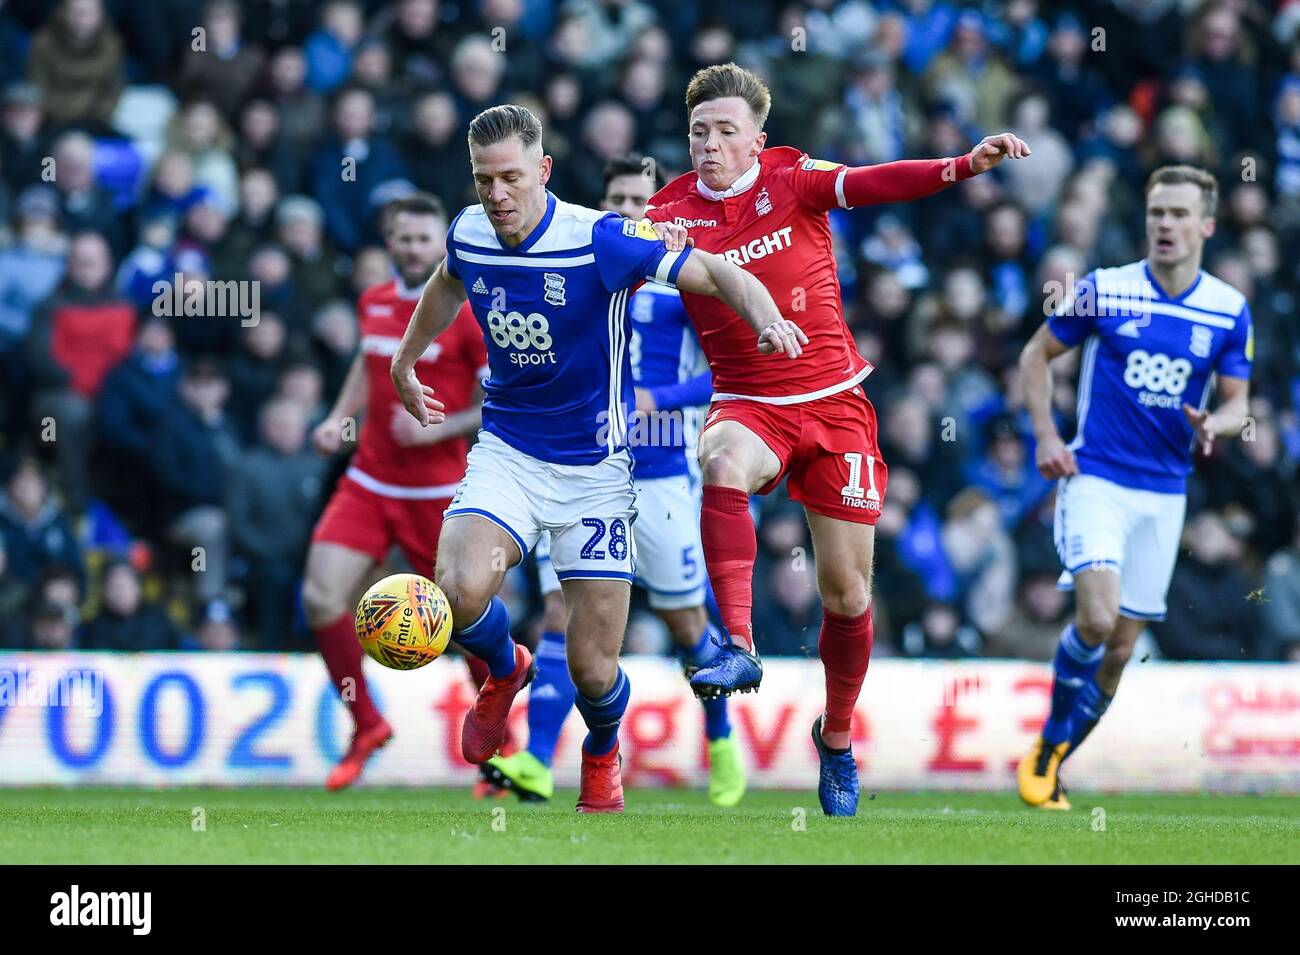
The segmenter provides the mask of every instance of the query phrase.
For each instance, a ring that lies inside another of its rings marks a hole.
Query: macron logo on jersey
[[[739,266],[747,264],[751,261],[790,248],[792,244],[792,227],[788,226],[769,234],[754,240],[738,248],[726,250],[720,254],[731,264]]]
[[[689,229],[697,227],[717,227],[717,220],[713,219],[691,219],[679,216],[674,218],[673,222]]]

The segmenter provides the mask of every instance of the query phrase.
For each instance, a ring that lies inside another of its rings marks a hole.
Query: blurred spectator
[[[557,23],[556,38],[564,37],[563,50],[566,58],[569,62],[582,67],[603,67],[622,57],[637,35],[655,21],[655,14],[649,5],[638,0],[567,0],[562,7],[561,22]]]
[[[1057,573],[1049,571],[1028,574],[1021,580],[1016,605],[1012,615],[1004,626],[988,634],[984,642],[983,655],[990,657],[1015,658],[1046,662],[1052,660],[1059,645],[1062,632],[1071,614],[1070,601],[1066,593],[1057,586]]]
[[[955,497],[947,509],[947,520],[941,534],[943,549],[959,578],[962,616],[986,634],[1000,630],[1009,620],[1013,606],[1016,577],[1015,551],[1010,539],[1002,528],[996,505],[979,490],[968,488]]]
[[[30,588],[34,586],[46,571],[55,567],[72,568],[80,580],[83,573],[81,553],[70,521],[54,495],[41,468],[33,458],[23,458],[8,477],[0,497],[0,534],[14,577]]]
[[[246,43],[241,35],[241,14],[239,4],[233,0],[212,0],[204,7],[202,26],[204,31],[202,48],[196,50],[192,43],[184,52],[176,83],[178,95],[187,101],[199,96],[210,98],[229,121],[233,121],[237,110],[254,88],[265,62],[264,52],[256,46]]]
[[[1048,41],[1045,55],[1032,70],[1031,75],[1047,94],[1051,102],[1050,118],[1054,127],[1070,142],[1077,141],[1098,112],[1111,98],[1102,81],[1086,64],[1090,39],[1074,12],[1066,11],[1056,17]]]
[[[38,603],[31,613],[29,634],[24,649],[48,651],[63,651],[80,648],[76,639],[76,625],[75,618],[66,608],[47,603]]]
[[[335,97],[332,113],[332,127],[312,159],[311,174],[312,193],[324,208],[326,225],[332,240],[344,251],[354,251],[363,244],[377,241],[375,193],[383,184],[406,177],[405,167],[397,151],[388,140],[373,133],[373,96],[360,87],[344,87]]]
[[[333,296],[340,278],[341,266],[335,255],[325,242],[323,211],[318,203],[306,196],[290,196],[282,199],[276,211],[276,236],[291,258],[292,264],[291,280],[304,305],[304,311],[313,310]]]
[[[302,649],[293,629],[295,596],[308,540],[317,512],[325,461],[305,446],[307,422],[302,407],[288,398],[276,398],[263,407],[260,420],[260,446],[240,456],[231,473],[228,491],[228,511],[234,552],[249,561],[249,573],[256,586],[250,589],[254,597],[251,620],[257,630],[260,649]]]
[[[90,445],[94,403],[106,374],[131,350],[136,322],[134,308],[117,294],[112,285],[112,255],[102,236],[87,232],[74,236],[70,245],[67,275],[54,294],[35,312],[27,345],[27,359],[33,387],[32,416],[49,435],[59,461],[63,487],[70,509],[80,512],[84,507],[89,493],[87,464]]]
[[[307,63],[301,49],[291,46],[285,46],[276,51],[271,58],[267,94],[279,111],[283,137],[297,151],[308,151],[316,141],[325,120],[326,111],[321,97],[306,86]]]
[[[232,153],[234,139],[221,114],[210,99],[198,99],[190,102],[174,116],[168,144],[170,149],[188,156],[192,165],[194,186],[213,196],[227,212],[232,214],[237,207],[239,183],[238,171]]]
[[[180,400],[165,410],[154,440],[153,475],[161,492],[154,506],[167,517],[171,541],[185,550],[184,562],[193,569],[204,568],[194,574],[194,589],[200,600],[216,599],[224,595],[228,565],[228,519],[225,510],[228,470],[239,452],[236,434],[224,411],[230,393],[229,381],[213,362],[199,361],[183,372],[179,387]]]
[[[925,73],[926,84],[930,99],[951,105],[961,120],[989,133],[1006,125],[1006,107],[1016,85],[1015,76],[988,42],[986,21],[978,11],[968,9],[958,15],[948,49],[936,58]]]
[[[152,475],[158,431],[164,417],[176,403],[178,395],[179,362],[171,326],[165,319],[146,313],[137,329],[134,347],[129,355],[109,372],[100,391],[97,410],[99,451],[103,465],[100,490],[130,521],[155,532],[160,528],[151,520],[158,517],[156,490]]]
[[[1263,655],[1268,659],[1296,660],[1300,649],[1300,526],[1288,548],[1276,552],[1268,561],[1263,585],[1258,598],[1262,605],[1267,644]]]
[[[14,243],[7,248],[0,248],[0,422],[9,430],[20,428],[20,421],[29,391],[28,370],[22,350],[36,307],[51,295],[63,276],[67,246],[66,238],[59,228],[57,198],[49,187],[37,186],[26,190],[19,196],[15,211]]]
[[[308,37],[304,45],[304,52],[307,62],[307,85],[318,92],[329,93],[347,79],[351,71],[353,50],[361,39],[363,27],[363,14],[359,4],[351,0],[327,0],[321,8],[320,27]]]
[[[802,561],[778,557],[765,562],[767,566],[758,568],[754,597],[754,637],[758,653],[765,654],[811,657],[816,655],[822,614],[812,561],[806,558]]]
[[[82,626],[79,644],[83,650],[138,651],[179,650],[179,633],[161,609],[144,601],[142,583],[136,570],[129,562],[117,561],[106,566],[103,579],[103,607],[99,614]]]
[[[0,533],[0,651],[19,649],[23,643],[24,614],[29,596],[29,587],[15,575],[6,548],[6,537]]]
[[[52,157],[55,174],[54,183],[60,195],[63,227],[69,232],[93,231],[105,236],[115,255],[124,252],[125,233],[118,213],[109,194],[95,180],[95,147],[90,137],[82,133],[66,133],[54,143]]]
[[[419,189],[431,192],[440,197],[449,208],[457,209],[470,201],[467,194],[471,184],[464,141],[459,137],[460,125],[455,102],[450,93],[440,90],[424,94],[415,101],[412,113],[412,129],[405,142],[404,152],[408,159],[412,181]]]
[[[214,600],[205,606],[197,630],[194,649],[209,652],[230,652],[240,648],[238,623],[229,605],[223,600]]]
[[[41,182],[49,146],[48,137],[41,131],[44,121],[43,96],[39,88],[29,83],[12,83],[5,88],[0,106],[0,167],[5,179],[16,192]]]
[[[919,620],[902,628],[901,647],[904,655],[912,657],[961,658],[979,655],[980,649],[980,636],[977,630],[968,624],[964,624],[957,609],[946,603],[931,603],[925,610]]]
[[[1168,598],[1168,612],[1166,620],[1152,623],[1151,628],[1162,655],[1170,660],[1230,660],[1239,662],[1259,659],[1266,645],[1258,604],[1250,598],[1253,588],[1240,563],[1244,554],[1242,542],[1231,534],[1223,517],[1214,511],[1203,511],[1189,521],[1183,533],[1184,551],[1175,569]]]
[[[969,484],[985,493],[996,503],[1004,530],[1013,532],[1028,513],[1034,509],[1051,490],[1049,482],[1040,475],[1028,451],[1019,426],[1013,417],[1002,415],[992,419],[984,429],[984,453],[968,465],[966,477]]]
[[[90,122],[102,128],[107,126],[125,82],[122,38],[106,16],[101,0],[63,0],[52,19],[34,36],[30,52],[29,67],[31,81],[42,90],[47,114],[55,123]]]

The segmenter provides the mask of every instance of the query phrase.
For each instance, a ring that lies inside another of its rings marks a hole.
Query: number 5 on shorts
[[[850,452],[843,455],[848,465],[849,473],[848,483],[841,489],[841,494],[846,497],[875,501],[879,501],[880,497],[875,481],[875,455],[866,455],[867,469],[867,476],[871,486],[864,488],[861,483],[864,454],[857,452]]]

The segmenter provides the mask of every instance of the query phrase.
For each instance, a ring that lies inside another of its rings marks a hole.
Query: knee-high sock
[[[1087,683],[1078,695],[1070,717],[1070,747],[1065,757],[1072,755],[1092,731],[1110,706],[1113,697],[1104,693],[1093,678]]]
[[[824,730],[832,732],[846,732],[850,730],[852,716],[868,667],[873,641],[873,609],[869,605],[865,612],[855,617],[842,616],[823,609],[823,620],[818,646],[825,673],[826,699]]]
[[[590,755],[601,756],[610,752],[616,744],[619,725],[630,698],[630,682],[620,666],[613,687],[608,693],[596,700],[589,699],[580,693],[576,694],[575,703],[589,730],[583,748]]]
[[[363,651],[356,635],[353,616],[345,613],[331,624],[311,630],[324,660],[332,682],[350,711],[357,729],[366,730],[379,723],[381,717],[370,696],[362,668]]]
[[[1105,652],[1104,644],[1091,648],[1080,638],[1074,623],[1069,623],[1063,632],[1053,663],[1054,677],[1049,715],[1042,730],[1043,739],[1054,746],[1071,738],[1071,717],[1076,701],[1086,685],[1092,682]]]
[[[466,654],[465,659],[468,669],[470,679],[476,690],[480,689],[486,681],[490,675],[490,671],[485,661],[471,654]]]
[[[753,568],[757,552],[756,532],[749,511],[749,495],[740,489],[706,485],[703,491],[701,518],[701,533],[707,570],[726,628],[732,639],[748,650],[754,649],[751,623]]]
[[[719,696],[713,698],[700,700],[705,713],[705,732],[708,740],[713,741],[729,736],[732,730],[729,722],[728,703],[726,697]],[[712,624],[707,624],[695,647],[684,653],[687,664],[692,667],[701,667],[707,665],[719,653],[723,637]]]
[[[510,635],[510,624],[508,610],[500,597],[494,596],[478,620],[465,629],[453,632],[452,638],[465,649],[485,662],[488,666],[491,676],[497,679],[505,679],[513,673],[515,668],[515,645]]]
[[[537,674],[531,685],[527,713],[529,732],[528,751],[542,763],[549,767],[565,720],[574,703],[576,691],[568,671],[564,633],[548,631],[541,635],[536,655]]]

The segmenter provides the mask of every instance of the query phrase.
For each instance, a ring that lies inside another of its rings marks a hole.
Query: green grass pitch
[[[1072,794],[1073,812],[1049,812],[1024,808],[1013,794],[879,793],[863,800],[856,819],[829,819],[821,815],[813,792],[751,792],[739,808],[727,811],[711,807],[701,792],[631,789],[625,815],[585,817],[573,813],[574,792],[561,791],[549,805],[525,805],[514,799],[478,801],[457,790],[359,789],[340,794],[294,789],[96,789],[0,789],[0,857],[15,863],[665,863],[1300,863],[1300,824],[1294,799],[1288,797]]]

